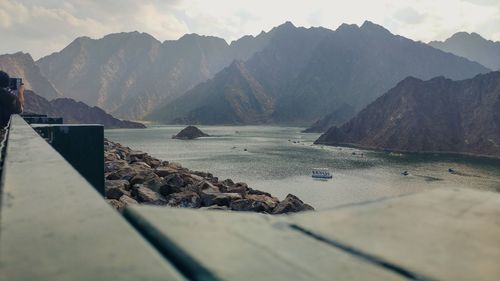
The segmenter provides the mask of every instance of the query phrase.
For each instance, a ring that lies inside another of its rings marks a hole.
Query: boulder
[[[198,171],[192,171],[191,174],[193,176],[195,175],[205,179],[209,179],[213,178],[213,175],[211,173]]]
[[[161,177],[165,177],[169,175],[177,173],[177,170],[174,169],[169,167],[162,166],[155,169],[155,173],[159,176]]]
[[[279,200],[275,197],[270,196],[266,195],[246,195],[245,198],[248,199],[249,199],[262,202],[267,205],[269,209],[273,209],[279,204]]]
[[[201,200],[203,206],[210,206],[214,205],[221,206],[230,206],[231,202],[237,200],[239,200],[243,198],[241,194],[235,193],[225,193],[215,192],[211,190],[205,189],[207,190],[203,190],[199,193]]]
[[[142,184],[150,180],[155,179],[161,179],[151,170],[135,170],[135,174],[134,175],[130,180],[131,185],[138,184]]]
[[[194,184],[195,181],[196,182],[200,182],[204,180],[205,178],[196,174],[191,174],[185,173],[181,176],[183,176],[183,178],[190,178]]]
[[[248,187],[247,194],[254,195],[263,195],[271,197],[273,196],[269,193],[262,191],[249,188]]]
[[[142,161],[138,161],[136,162],[132,162],[131,161],[130,166],[137,169],[147,170],[150,170],[151,168],[151,166],[146,163]]]
[[[165,177],[164,179],[166,183],[168,185],[180,188],[186,185],[183,178],[178,174],[172,174],[170,175]]]
[[[134,204],[138,204],[138,202],[134,199],[126,195],[124,195],[120,197],[119,201],[125,204],[126,205]]]
[[[175,139],[186,140],[195,139],[201,137],[205,137],[209,136],[209,135],[202,132],[201,130],[194,126],[188,126],[178,133],[178,134],[172,137]]]
[[[108,152],[110,153],[105,153],[104,158],[105,162],[108,162],[120,160],[118,155],[113,152]]]
[[[105,172],[112,172],[120,170],[126,168],[124,167],[128,167],[128,162],[123,160],[118,160],[114,161],[105,161]]]
[[[107,173],[106,179],[109,180],[125,180],[129,181],[137,174],[137,170],[134,169],[129,166],[123,168],[112,172],[108,174]]]
[[[169,195],[168,198],[167,204],[170,206],[174,207],[187,208],[199,208],[201,205],[201,200],[198,194],[194,192],[190,191],[182,191],[184,192],[174,193]]]
[[[165,196],[169,195],[173,193],[177,193],[183,191],[182,189],[185,185],[185,182],[182,177],[177,174],[172,174],[164,178],[164,183],[159,189],[160,194],[161,194]]]
[[[206,189],[213,190],[217,190],[215,191],[220,192],[219,188],[215,186],[211,183],[208,181],[203,181],[199,183],[198,186],[200,190],[204,190]]]
[[[297,197],[295,195],[289,194],[288,194],[286,198],[277,205],[274,209],[272,213],[275,214],[282,214],[294,212],[310,211],[315,209],[313,207],[307,204],[306,204]]]
[[[105,183],[105,189],[112,188],[119,188],[125,190],[129,190],[130,188],[130,182],[126,180],[106,180]]]
[[[231,193],[237,193],[243,195],[241,196],[245,196],[247,193],[248,188],[246,185],[236,184],[237,185],[229,186],[222,185],[220,188],[222,192]]]
[[[178,193],[183,191],[181,188],[173,186],[167,184],[162,186],[159,189],[159,193],[164,196],[167,196],[174,193]]]
[[[165,180],[157,176],[153,173],[154,176],[152,176],[144,181],[143,185],[156,192],[159,192],[161,187],[165,185]]]
[[[178,171],[184,169],[180,163],[175,162],[171,162],[167,164],[167,166],[173,169]]]
[[[147,204],[156,205],[165,205],[166,201],[164,197],[150,189],[141,184],[137,184],[133,186],[132,190],[132,194],[138,202]]]
[[[125,193],[126,192],[122,191],[123,190],[117,187],[106,188],[105,194],[107,199],[114,199],[119,200]]]
[[[267,204],[263,203],[265,202],[258,201],[251,199],[239,199],[241,200],[236,200],[231,202],[230,205],[230,209],[234,211],[239,211],[258,212],[266,212],[268,213],[272,211]]]
[[[226,186],[233,186],[235,184],[231,179],[227,179],[223,181],[222,180],[222,184]]]
[[[129,162],[141,162],[147,155],[147,153],[140,151],[130,151],[128,154],[129,158]]]

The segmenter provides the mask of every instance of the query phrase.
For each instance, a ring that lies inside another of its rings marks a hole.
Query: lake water
[[[322,210],[350,204],[419,192],[432,188],[461,187],[496,191],[500,191],[500,161],[470,157],[427,155],[394,155],[384,152],[365,151],[352,148],[313,145],[313,141],[320,135],[301,133],[302,128],[261,126],[199,126],[202,130],[212,136],[188,141],[176,140],[171,138],[185,126],[153,126],[146,129],[128,129],[106,130],[106,137],[135,149],[144,151],[159,159],[177,162],[190,169],[210,172],[221,179],[230,178],[237,182],[246,182],[250,187],[268,192],[282,199],[289,193],[295,194],[318,210]],[[330,168],[334,176],[332,180],[325,181],[315,180],[310,177],[312,168]],[[458,174],[449,173],[448,168],[453,168]],[[408,177],[400,174],[405,170],[409,172]]]

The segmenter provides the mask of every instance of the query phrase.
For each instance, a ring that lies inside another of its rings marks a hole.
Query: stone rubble
[[[250,188],[244,183],[234,183],[231,179],[221,180],[209,173],[189,170],[176,163],[160,160],[140,151],[135,151],[118,143],[108,140],[104,140],[105,154],[105,189],[106,199],[112,206],[120,211],[130,204],[143,204],[187,208],[199,208],[209,210],[225,210],[258,212],[272,214],[281,214],[314,210],[310,205],[304,203],[297,197],[290,194],[282,201],[268,193]]]

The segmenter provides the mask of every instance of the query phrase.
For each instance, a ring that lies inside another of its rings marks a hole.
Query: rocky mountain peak
[[[359,28],[356,24],[352,24],[342,23],[336,30],[336,32],[343,33],[343,32],[347,32],[358,31],[359,29]]]
[[[374,23],[370,21],[366,21],[361,25],[360,30],[373,36],[387,36],[385,37],[392,36],[390,37],[394,36],[389,30],[380,25]]]
[[[479,63],[493,70],[500,70],[500,42],[495,42],[484,38],[478,33],[457,32],[447,39],[443,41],[433,41],[429,42],[429,45],[440,50],[464,57],[468,59]]]
[[[445,40],[447,41],[450,40],[450,41],[457,40],[470,40],[468,39],[475,40],[487,40],[484,38],[479,34],[474,32],[470,33],[466,32],[458,32],[454,34],[449,38]]]
[[[369,105],[348,122],[340,127],[333,127],[320,137],[316,142],[323,144],[349,144],[369,148],[416,152],[434,152],[478,154],[493,157],[500,157],[500,80],[500,71],[478,75],[471,79],[456,81],[440,76],[426,81],[413,78],[406,78],[395,87]]]

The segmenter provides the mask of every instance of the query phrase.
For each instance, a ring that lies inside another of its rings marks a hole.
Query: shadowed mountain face
[[[288,22],[269,31],[270,37],[265,48],[255,54],[245,62],[235,62],[230,66],[218,73],[215,78],[200,85],[166,106],[159,108],[146,118],[169,123],[224,124],[246,124],[265,123],[271,121],[271,115],[274,110],[274,103],[288,91],[288,86],[308,62],[312,52],[321,41],[333,31],[322,28],[297,28],[292,23]]]
[[[212,79],[199,85],[168,106],[166,110],[159,111],[151,118],[163,120],[170,120],[174,123],[207,124],[249,124],[262,123],[266,121],[272,112],[273,106],[273,99],[247,70],[242,62],[236,61],[231,65],[219,73]]]
[[[77,39],[61,51],[40,59],[38,63],[42,71],[67,97],[83,101],[88,104],[99,106],[117,116],[132,119],[140,119],[153,109],[178,97],[201,82],[213,77],[217,72],[229,65],[235,59],[246,59],[266,44],[269,34],[263,33],[256,37],[247,36],[229,45],[221,38],[189,34],[175,41],[159,42],[148,34],[133,32],[129,33],[112,34],[98,40],[83,37]]]
[[[429,43],[432,47],[461,56],[480,63],[485,66],[493,70],[500,70],[500,42],[496,42],[488,40],[475,33],[458,32],[443,42],[439,41],[433,41]]]
[[[39,68],[35,63],[29,54],[18,52],[19,53],[12,54],[0,55],[0,69],[8,73],[12,77],[22,77],[26,88],[40,93],[44,98],[51,99],[61,97],[61,93],[54,88],[53,84],[42,75]]]
[[[466,153],[500,157],[500,72],[494,72],[486,74],[479,75],[471,79],[459,81],[454,81],[441,77],[426,81],[410,77],[402,81],[395,87],[364,109],[355,117],[341,127],[332,127],[316,141],[316,143],[332,145],[341,144],[352,144],[358,146],[370,148],[417,152],[447,152]]]
[[[60,98],[49,101],[31,91],[25,91],[25,104],[24,111],[28,113],[44,114],[53,117],[63,117],[64,123],[73,124],[71,123],[102,124],[108,129],[115,128],[145,128],[145,126],[139,123],[119,120],[108,114],[98,107],[90,107],[82,102],[78,102],[68,98]]]
[[[344,25],[338,28],[336,32],[321,43],[315,51],[309,63],[295,81],[291,92],[277,104],[274,120],[281,122],[312,122],[339,110],[346,105],[353,107],[355,112],[360,110],[406,77],[411,76],[426,79],[442,75],[454,79],[466,79],[480,73],[485,73],[489,70],[477,63],[435,49],[427,45],[394,35],[382,27],[366,21],[360,28],[354,25]]]
[[[477,63],[435,49],[427,45],[394,35],[380,26],[367,22],[362,26],[344,25],[335,31],[319,28],[304,29],[295,27],[289,22],[274,29],[268,45],[244,63],[244,67],[255,82],[260,85],[273,104],[271,115],[267,110],[265,115],[254,116],[251,120],[255,121],[288,124],[311,124],[323,117],[328,116],[319,122],[322,131],[334,124],[340,124],[350,118],[358,111],[381,95],[407,76],[413,76],[425,79],[442,75],[456,79],[470,78],[479,73],[490,71]],[[229,86],[220,79],[213,79],[204,84],[203,88],[197,88],[195,99],[191,91],[169,105],[155,111],[149,118],[157,121],[170,123],[187,121],[204,124],[213,124],[215,119],[205,120],[201,114],[205,108],[205,103],[212,100],[211,95],[219,96]],[[216,119],[222,124],[234,124],[234,119]],[[217,108],[211,103],[211,112],[223,112],[225,108]],[[232,88],[232,92],[247,92],[245,88],[236,89]],[[238,68],[227,68],[224,72],[234,71],[239,72]],[[219,106],[225,105],[220,101]]]

